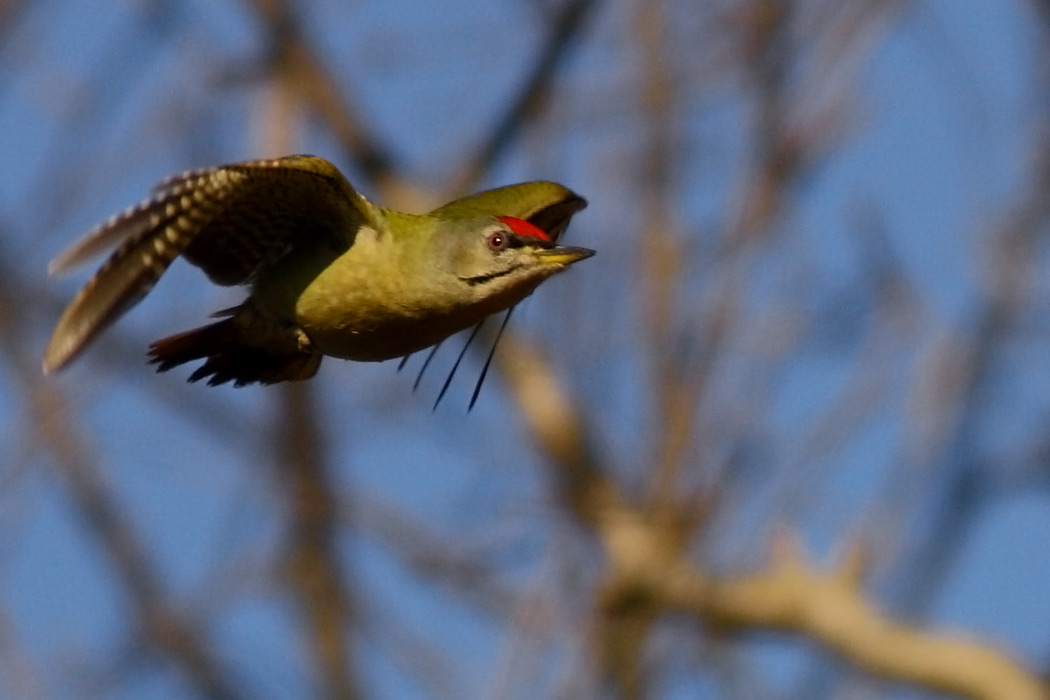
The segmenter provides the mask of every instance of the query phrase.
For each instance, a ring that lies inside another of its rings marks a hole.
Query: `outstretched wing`
[[[492,189],[455,200],[431,212],[436,216],[463,217],[488,214],[492,212],[525,220],[543,230],[552,240],[557,241],[564,232],[574,214],[586,207],[586,200],[560,184],[543,181],[536,181]]]
[[[242,284],[297,245],[318,236],[332,236],[334,244],[348,246],[360,222],[374,219],[373,207],[353,190],[341,173],[329,161],[313,156],[292,156],[189,172],[164,181],[155,188],[153,198],[114,217],[84,237],[53,261],[48,270],[55,275],[78,265],[114,245],[119,246],[66,309],[58,323],[44,355],[44,372],[56,371],[70,362],[104,329],[146,296],[173,260],[181,254],[218,285]]]

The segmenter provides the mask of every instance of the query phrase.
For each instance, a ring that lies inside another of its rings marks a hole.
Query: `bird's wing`
[[[587,205],[586,200],[560,184],[543,181],[537,181],[492,189],[449,202],[433,212],[435,216],[461,217],[496,212],[502,215],[523,219],[537,226],[555,241],[563,234],[572,216]]]
[[[153,198],[105,222],[50,263],[49,270],[53,275],[77,266],[111,246],[119,246],[68,306],[59,321],[44,356],[44,370],[50,372],[67,365],[94,337],[147,295],[173,260],[180,255],[203,270],[213,282],[225,285],[243,284],[298,244],[319,236],[333,236],[333,243],[347,245],[361,221],[374,222],[374,208],[353,190],[337,168],[320,157],[292,156],[189,172],[164,181],[155,188]]]

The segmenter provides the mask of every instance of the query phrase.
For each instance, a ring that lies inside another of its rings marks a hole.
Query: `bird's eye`
[[[505,232],[497,231],[490,234],[487,240],[488,246],[492,251],[497,252],[504,250],[508,246],[509,238]]]

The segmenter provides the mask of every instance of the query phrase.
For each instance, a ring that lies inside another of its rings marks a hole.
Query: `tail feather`
[[[231,317],[216,323],[161,339],[151,344],[149,350],[150,362],[157,365],[158,372],[167,371],[177,366],[200,359],[206,361],[189,376],[189,382],[196,382],[206,378],[209,386],[216,386],[232,381],[238,387],[253,383],[272,384],[284,381],[296,381],[308,379],[316,374],[323,355],[308,352],[278,353],[244,344]]]

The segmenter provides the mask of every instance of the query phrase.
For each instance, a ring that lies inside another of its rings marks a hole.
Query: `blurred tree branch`
[[[314,48],[316,44],[307,36],[292,7],[282,0],[250,0],[259,19],[263,21],[277,72],[282,74],[288,89],[293,90],[332,130],[337,139],[343,144],[344,154],[362,174],[384,192],[390,185],[393,167],[393,161],[389,151],[370,130],[352,106],[352,102],[344,97],[345,88],[326,67]]]
[[[286,546],[282,561],[290,596],[296,601],[303,619],[306,657],[314,660],[320,681],[319,697],[348,700],[362,696],[354,666],[351,629],[354,623],[350,589],[339,549],[341,509],[328,456],[328,442],[318,410],[314,384],[294,383],[279,388],[278,414],[272,435],[278,490],[285,498],[289,519]],[[336,86],[311,53],[290,8],[275,0],[260,0],[256,3],[271,22],[270,38],[274,43],[271,99],[259,117],[265,123],[265,151],[273,153],[293,153],[300,101],[320,112],[357,157],[358,164],[377,180],[390,177],[388,160],[376,156],[378,150],[370,139],[363,139],[346,105],[337,98]]]
[[[688,556],[689,528],[656,512],[628,504],[615,486],[590,461],[585,429],[546,370],[538,348],[516,344],[503,350],[508,381],[521,398],[520,406],[536,442],[557,473],[568,472],[559,490],[579,521],[600,541],[608,563],[597,600],[605,623],[602,645],[607,671],[615,677],[620,698],[645,697],[639,669],[630,670],[638,661],[642,642],[656,617],[686,613],[723,632],[770,630],[801,634],[819,642],[874,675],[979,700],[1037,700],[1050,697],[1050,691],[1033,675],[990,646],[929,632],[895,622],[877,612],[861,591],[864,557],[859,547],[849,551],[838,570],[824,576],[809,567],[791,538],[779,537],[770,567],[756,574],[737,577],[713,577],[698,569]]]
[[[452,185],[446,194],[446,198],[458,196],[473,187],[504,151],[508,149],[528,123],[539,116],[572,45],[580,39],[595,0],[564,0],[552,11],[545,42],[537,53],[532,69],[519,91],[516,99],[512,100],[503,116],[497,120],[475,153],[451,180]]]
[[[35,441],[46,449],[92,539],[98,543],[117,575],[128,599],[133,631],[153,654],[171,659],[201,696],[214,700],[235,700],[243,697],[208,644],[206,631],[192,616],[169,600],[159,574],[149,559],[147,548],[139,536],[139,528],[122,510],[84,438],[79,433],[67,401],[40,373],[38,361],[20,341],[19,328],[34,311],[23,302],[33,298],[28,285],[8,260],[0,255],[0,348],[17,382],[18,396]]]
[[[640,532],[632,534],[633,547],[620,549],[621,558],[604,591],[603,600],[608,609],[626,605],[656,606],[669,614],[686,611],[722,631],[771,630],[801,634],[820,642],[865,670],[886,679],[911,683],[923,688],[977,700],[1041,700],[1050,697],[1050,690],[1029,672],[992,647],[953,636],[942,635],[894,622],[877,611],[860,591],[864,555],[857,547],[847,551],[837,570],[824,575],[810,568],[790,536],[776,540],[769,568],[751,575],[723,578],[708,577],[682,561],[664,560],[659,542],[660,533]]]

